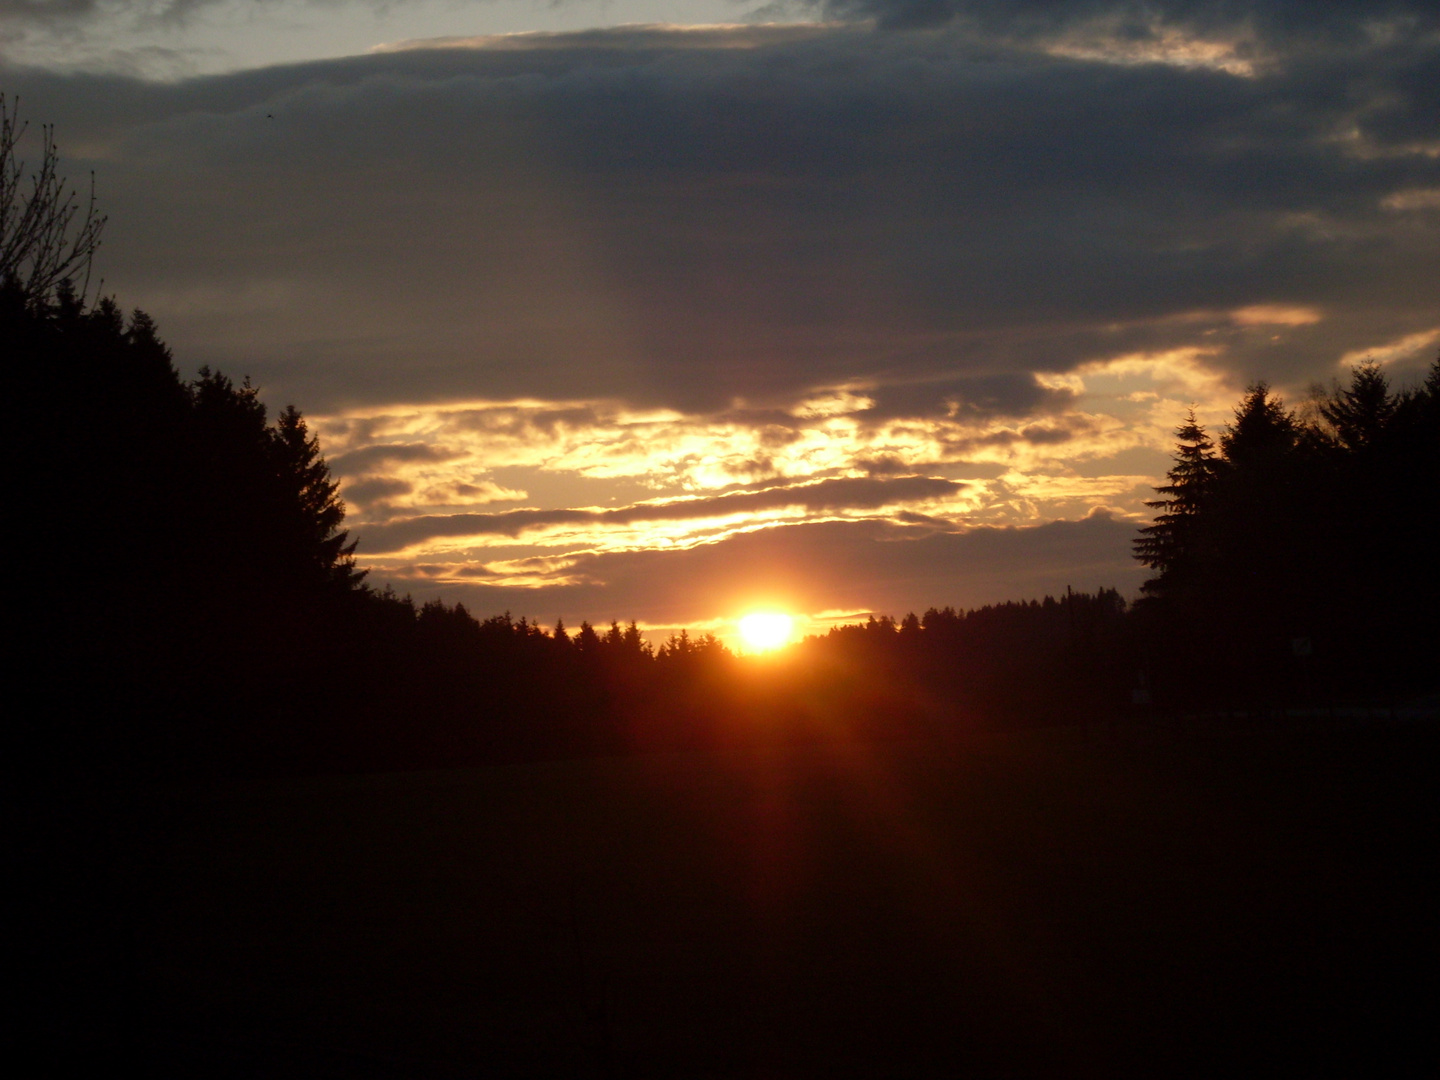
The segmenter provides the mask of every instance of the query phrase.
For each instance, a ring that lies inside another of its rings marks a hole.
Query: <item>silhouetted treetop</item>
[[[1335,437],[1344,449],[1356,451],[1373,445],[1381,439],[1400,407],[1400,399],[1391,392],[1388,380],[1379,365],[1367,359],[1353,369],[1349,385],[1335,390],[1330,396],[1320,402],[1319,411],[1333,429]]]
[[[1147,506],[1160,511],[1152,525],[1142,528],[1134,546],[1136,559],[1160,572],[1159,577],[1145,584],[1146,591],[1152,591],[1183,575],[1190,564],[1200,557],[1202,545],[1202,512],[1213,496],[1220,474],[1220,462],[1216,455],[1213,442],[1191,408],[1175,436],[1180,440],[1168,478],[1170,482],[1155,489],[1163,498],[1147,502]]]
[[[348,534],[341,529],[346,509],[338,494],[338,482],[331,479],[327,462],[321,455],[318,439],[310,435],[302,414],[291,404],[279,416],[269,434],[273,465],[285,507],[290,510],[291,541],[298,555],[310,561],[321,577],[345,588],[356,586],[367,574],[355,567],[354,556],[359,541],[348,541]]]
[[[1312,656],[1333,684],[1369,693],[1421,682],[1436,653],[1440,579],[1435,572],[1436,520],[1440,520],[1440,380],[1438,359],[1419,387],[1396,392],[1380,365],[1368,361],[1354,366],[1346,383],[1319,394],[1313,417],[1301,420],[1260,382],[1249,386],[1221,440],[1222,455],[1217,461],[1192,413],[1182,428],[1169,483],[1157,490],[1167,497],[1148,504],[1161,512],[1135,544],[1136,558],[1160,572],[1144,589],[1160,603],[1156,632],[1189,644],[1173,646],[1172,660],[1188,649],[1193,667],[1207,666],[1215,684],[1254,693],[1299,679],[1298,658]]]
[[[53,713],[36,718],[24,739],[90,748],[102,758],[122,732],[183,757],[180,746],[240,738],[238,725],[334,691],[323,672],[337,665],[363,579],[343,527],[344,507],[320,450],[298,410],[289,407],[271,422],[254,386],[205,369],[190,383],[181,379],[152,319],[137,311],[127,321],[109,298],[89,306],[62,281],[48,297],[35,297],[13,276],[0,285],[0,338],[15,419],[6,429],[7,449],[26,522],[13,547],[26,572],[16,583],[7,609],[14,637],[23,638],[20,663],[44,688]],[[91,724],[86,737],[45,733],[63,712],[67,723]],[[160,732],[183,715],[195,718],[183,736]]]
[[[1262,381],[1251,384],[1235,411],[1235,419],[1221,436],[1220,446],[1224,459],[1231,464],[1241,467],[1260,464],[1280,459],[1294,449],[1299,435],[1297,421],[1281,400],[1271,396],[1267,382]]]

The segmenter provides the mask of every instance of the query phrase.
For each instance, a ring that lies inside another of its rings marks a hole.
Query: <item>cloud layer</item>
[[[1204,67],[1080,60],[959,30],[919,35],[759,28],[735,31],[622,30],[474,47],[423,48],[165,85],[115,78],[8,73],[23,97],[59,122],[72,157],[98,165],[113,224],[104,269],[114,286],[155,312],[184,353],[251,368],[266,384],[318,405],[440,398],[602,397],[704,410],[742,399],[779,402],[816,387],[865,380],[904,387],[970,374],[1068,370],[1108,354],[1196,343],[1208,330],[1228,336],[1217,363],[1294,378],[1318,372],[1337,356],[1433,322],[1437,210],[1417,194],[1440,189],[1440,50],[1431,34],[1303,49],[1250,78]],[[1288,327],[1286,343],[1203,316],[1257,304],[1316,306],[1327,318],[1309,327]]]
[[[1064,561],[1026,536],[1109,537],[1109,567],[1126,565],[1122,534],[1161,471],[1176,415],[1192,401],[1213,425],[1249,380],[1266,377],[1293,398],[1368,354],[1404,378],[1429,360],[1440,330],[1440,23],[1428,5],[833,0],[807,9],[840,23],[688,29],[657,27],[413,43],[368,55],[163,83],[120,76],[0,69],[32,117],[55,122],[72,165],[95,168],[111,225],[100,268],[122,301],[155,314],[182,364],[253,375],[275,402],[296,401],[318,425],[352,506],[363,545],[396,580],[619,602],[621,614],[673,609],[647,585],[684,566],[729,581],[706,561],[721,552],[788,551],[804,537],[864,537],[813,550],[809,576],[868,608],[903,594],[897,579],[877,573],[865,600],[847,550],[937,560],[904,579],[932,583],[980,573],[952,552],[992,542],[1036,558],[1030,593]]]

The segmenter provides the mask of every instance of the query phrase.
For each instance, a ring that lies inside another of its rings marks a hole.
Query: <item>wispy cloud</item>
[[[932,477],[840,478],[806,484],[771,487],[704,498],[685,498],[602,509],[521,509],[492,514],[458,514],[404,519],[365,529],[366,549],[376,553],[399,551],[438,537],[517,536],[555,526],[630,526],[638,523],[720,519],[794,508],[809,511],[868,510],[942,498],[959,493],[966,485],[955,481]]]
[[[1367,347],[1347,352],[1340,359],[1340,366],[1346,367],[1366,361],[1372,361],[1384,365],[1418,357],[1440,341],[1440,326]]]
[[[1103,584],[1133,591],[1143,578],[1143,569],[1128,556],[1134,523],[1099,513],[1081,520],[1055,522],[1033,527],[986,527],[940,530],[925,525],[876,520],[822,522],[750,530],[691,547],[588,553],[522,565],[437,563],[392,575],[418,594],[460,596],[480,610],[510,610],[550,619],[560,612],[570,623],[582,618],[597,622],[634,617],[650,625],[688,625],[699,619],[731,618],[754,607],[776,607],[816,618],[826,612],[921,611],[932,605],[974,606],[1018,597],[1062,593],[1067,585],[1093,589]]]

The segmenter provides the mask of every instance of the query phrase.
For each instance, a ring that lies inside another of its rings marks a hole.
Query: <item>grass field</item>
[[[1425,727],[1393,725],[1341,731],[1172,734],[1062,730],[955,744],[830,745],[499,766],[459,771],[227,783],[148,799],[134,816],[113,865],[126,943],[123,1031],[155,1075],[316,1076],[1077,1076],[1208,1074],[1433,1075],[1435,915],[1436,736]]]

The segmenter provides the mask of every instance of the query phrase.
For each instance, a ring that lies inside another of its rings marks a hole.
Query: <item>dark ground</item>
[[[1058,730],[958,744],[845,745],[497,766],[459,771],[205,784],[120,796],[83,789],[16,812],[22,908],[9,936],[18,1031],[44,1055],[31,1075],[68,1075],[78,1062],[137,1063],[147,1076],[604,1076],[625,1077],[1277,1075],[1436,1076],[1436,736],[1431,724],[1376,724],[1319,730]]]

